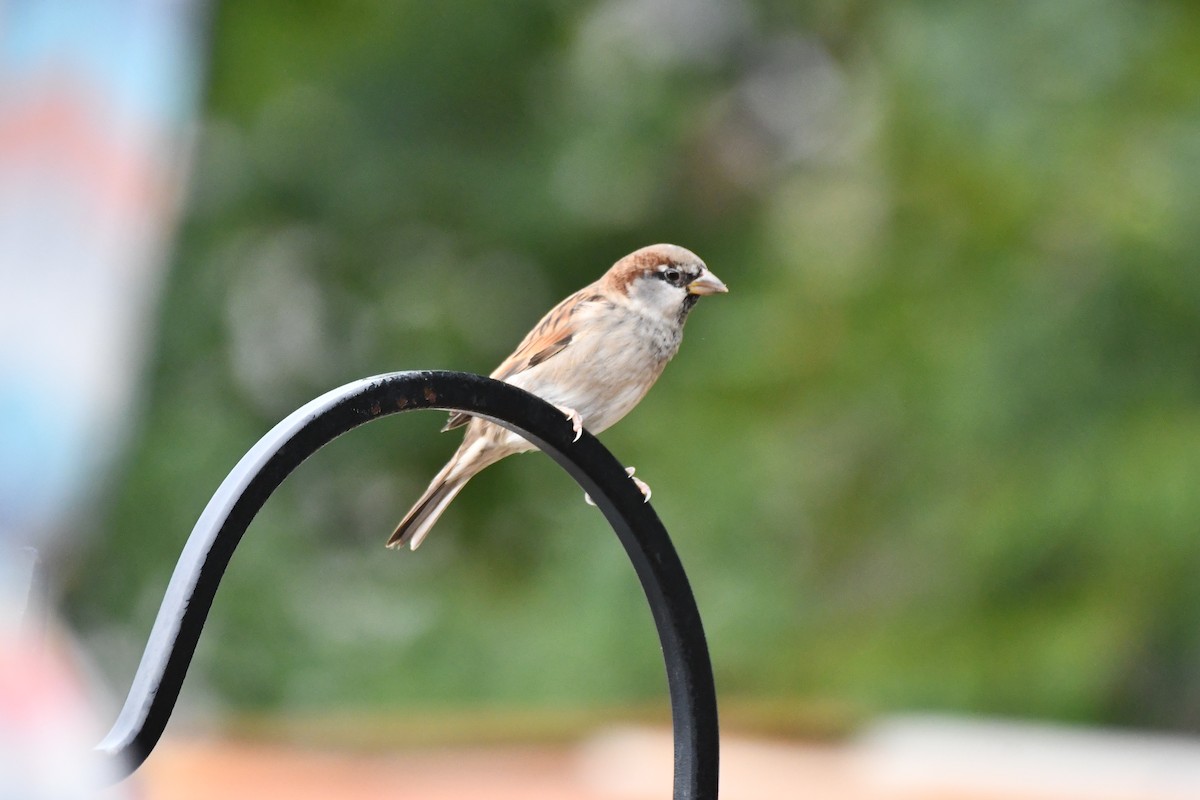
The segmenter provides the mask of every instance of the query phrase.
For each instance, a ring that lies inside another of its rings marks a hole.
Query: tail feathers
[[[423,495],[404,517],[386,543],[386,547],[399,549],[408,544],[412,550],[416,550],[449,504],[467,483],[467,478],[448,479],[440,474],[431,484]]]

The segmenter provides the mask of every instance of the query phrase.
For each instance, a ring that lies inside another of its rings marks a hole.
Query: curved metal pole
[[[177,563],[128,696],[115,724],[96,749],[120,762],[120,777],[126,777],[140,766],[157,743],[172,712],[218,586],[238,542],[260,508],[293,469],[327,443],[355,427],[386,415],[417,409],[459,410],[483,416],[519,433],[561,465],[595,501],[621,541],[639,577],[654,617],[663,651],[672,706],[675,757],[674,800],[706,800],[717,797],[719,747],[717,708],[711,665],[699,613],[681,562],[659,518],[609,451],[588,432],[574,443],[571,425],[556,408],[533,395],[502,382],[471,374],[442,371],[410,371],[386,374],[346,384],[311,401],[280,422],[243,457],[219,487],[198,520]]]

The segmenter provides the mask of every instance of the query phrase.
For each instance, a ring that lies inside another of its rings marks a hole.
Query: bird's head
[[[630,303],[649,313],[656,313],[668,318],[677,317],[681,324],[701,296],[728,292],[726,285],[711,272],[700,258],[687,249],[672,244],[656,244],[639,249],[619,260],[604,277],[603,281],[610,290],[629,299]]]

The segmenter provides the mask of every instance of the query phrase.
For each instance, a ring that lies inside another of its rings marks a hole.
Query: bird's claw
[[[645,503],[650,501],[652,493],[649,485],[640,479],[634,476],[635,471],[635,467],[627,467],[626,470],[627,475],[631,478],[643,496],[643,502]]]
[[[581,416],[578,412],[571,408],[559,407],[559,408],[571,423],[574,434],[573,442],[577,442],[581,438],[583,430],[583,421]]]
[[[643,502],[646,503],[651,499],[652,492],[648,484],[634,476],[635,471],[635,467],[627,467],[625,471],[630,478],[635,484],[644,497]],[[585,493],[584,499],[587,504],[593,506],[597,505],[592,499],[589,494]]]

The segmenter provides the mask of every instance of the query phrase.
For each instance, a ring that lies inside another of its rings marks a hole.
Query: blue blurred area
[[[189,127],[195,119],[202,51],[201,3],[108,2],[8,2],[0,5],[0,315],[0,654],[0,795],[33,799],[91,797],[111,766],[89,757],[100,733],[95,715],[102,695],[88,681],[73,639],[63,631],[56,604],[63,566],[97,528],[89,523],[101,493],[111,487],[110,470],[136,419],[141,395],[136,386],[155,336],[149,322],[167,260],[187,168]],[[126,797],[126,789],[115,789],[106,797]]]
[[[146,327],[177,208],[189,123],[196,105],[200,53],[199,4],[14,2],[5,5],[0,33],[0,270],[6,290],[0,303],[0,440],[5,444],[0,459],[0,519],[5,536],[30,544],[61,526],[76,510],[91,477],[104,468],[128,423],[141,363],[151,337]]]
[[[5,445],[0,454],[0,530],[17,542],[21,542],[20,532],[45,530],[82,482],[82,454],[77,444],[84,439],[78,422],[58,413],[48,399],[55,393],[42,391],[32,375],[13,374],[5,377],[15,378],[11,384],[0,385],[0,439]]]

